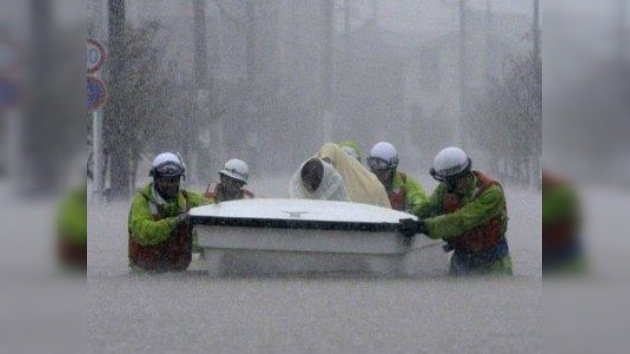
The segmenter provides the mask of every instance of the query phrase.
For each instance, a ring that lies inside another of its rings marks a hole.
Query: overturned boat
[[[409,238],[398,233],[401,219],[417,219],[414,215],[378,206],[349,202],[301,199],[250,199],[225,202],[194,208],[189,212],[207,270],[210,276],[244,275],[319,274],[339,274],[354,273],[376,275],[398,275],[443,274],[447,268],[447,257],[440,247],[441,243],[420,235]]]

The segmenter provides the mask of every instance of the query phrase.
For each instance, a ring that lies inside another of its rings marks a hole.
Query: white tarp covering
[[[314,192],[307,191],[301,180],[301,171],[304,166],[310,159],[303,162],[293,175],[290,181],[289,194],[290,198],[301,199],[314,199],[325,200],[350,201],[342,176],[338,173],[334,167],[327,163],[322,162],[323,167],[324,167],[322,180],[318,188]]]

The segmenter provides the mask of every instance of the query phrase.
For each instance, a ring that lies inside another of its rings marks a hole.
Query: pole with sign
[[[102,143],[101,139],[102,135],[102,113],[100,110],[106,102],[108,96],[105,83],[100,79],[89,76],[87,78],[87,105],[88,113],[92,114],[93,132],[93,154],[94,160],[93,173],[96,198],[99,199],[103,188],[102,167],[101,165],[102,161]]]
[[[106,58],[106,53],[102,45],[98,41],[91,39],[87,39],[87,50],[86,54],[87,64],[87,73],[92,74],[96,72],[100,69],[104,62]]]
[[[102,162],[102,143],[101,139],[102,135],[102,112],[98,111],[93,113],[93,142],[92,140],[93,148],[93,175],[94,179],[93,181],[96,194],[96,199],[99,200],[103,189]]]
[[[107,101],[108,95],[107,88],[105,82],[96,76],[87,75],[87,113],[92,115],[92,131],[93,137],[92,141],[93,147],[93,170],[95,197],[99,201],[104,187],[102,172],[102,113],[100,110]],[[106,57],[106,53],[103,46],[97,41],[92,39],[88,39],[86,55],[87,69],[87,74],[97,74],[105,61]]]
[[[95,77],[87,76],[87,109],[89,114],[93,113],[101,108],[106,103],[108,96],[107,89],[105,83],[100,79]]]

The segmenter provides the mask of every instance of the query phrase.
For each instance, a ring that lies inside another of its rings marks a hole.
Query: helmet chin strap
[[[457,191],[458,185],[460,181],[465,180],[469,183],[471,175],[473,174],[471,172],[466,170],[461,173],[456,177],[450,178],[445,179],[445,182],[447,185],[449,192],[454,193],[460,194],[461,195],[465,193],[460,193],[460,191]],[[465,186],[468,187],[468,185]]]
[[[171,200],[176,199],[178,195],[180,188],[178,185],[177,190],[173,195],[168,195],[162,190],[161,189],[158,184],[155,184],[157,193],[164,199],[168,201]]]
[[[389,169],[389,176],[388,181],[391,187],[392,184],[393,185],[394,178],[396,173],[396,167]]]

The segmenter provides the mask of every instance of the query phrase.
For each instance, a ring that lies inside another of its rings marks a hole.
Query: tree
[[[509,171],[509,177],[517,182],[528,183],[532,185],[538,183],[540,172],[540,160],[542,153],[542,68],[541,61],[532,55],[528,55],[514,61],[509,71],[500,79],[490,79],[488,88],[477,100],[469,115],[474,135],[479,145],[490,154],[493,161],[503,161],[504,166],[494,166],[499,170]]]
[[[129,143],[134,135],[130,125],[132,119],[124,109],[126,98],[124,94],[126,82],[122,72],[126,64],[125,41],[125,0],[108,0],[108,40],[109,58],[107,66],[108,80],[110,96],[109,103],[105,106],[103,127],[104,137],[104,152],[111,157],[110,171],[112,191],[115,196],[126,196],[131,189],[130,180],[130,164]]]
[[[108,116],[108,128],[106,132],[107,152],[113,160],[115,158],[123,161],[112,161],[111,167],[113,195],[126,195],[135,185],[135,178],[137,174],[138,162],[144,157],[150,157],[158,151],[172,150],[185,151],[189,148],[190,138],[194,133],[194,123],[191,119],[192,99],[186,82],[177,83],[168,69],[173,67],[173,62],[165,60],[164,48],[159,43],[160,25],[156,22],[150,22],[137,27],[126,26],[124,48],[124,63],[119,74],[120,78],[116,87],[118,100],[110,103],[116,107],[112,110],[120,114]],[[127,171],[127,176],[115,176],[116,171]]]

